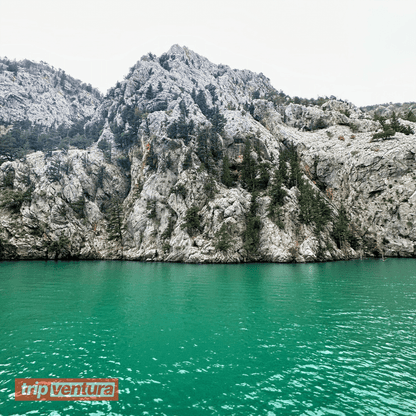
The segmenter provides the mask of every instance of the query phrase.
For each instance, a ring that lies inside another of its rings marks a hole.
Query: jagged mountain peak
[[[177,134],[173,133],[178,122],[181,126],[191,125],[196,128],[211,127],[215,124],[218,117],[225,118],[225,136],[244,135],[246,130],[254,132],[259,128],[258,122],[252,117],[254,113],[253,100],[277,93],[265,76],[246,70],[233,70],[228,66],[215,64],[184,46],[174,45],[167,52],[158,57],[152,54],[145,55],[130,70],[129,74],[113,88],[109,90],[92,123],[108,121],[104,136],[107,139],[113,135],[116,144],[135,143],[144,135],[160,138],[166,137],[175,138]]]
[[[174,55],[174,56],[183,57],[185,56],[189,58],[191,57],[189,55],[190,53],[195,55],[195,53],[185,46],[181,47],[181,46],[177,44],[173,44],[167,52],[167,54]]]
[[[170,78],[175,83],[182,89],[191,94],[193,88],[203,89],[208,85],[213,85],[216,89],[225,90],[232,84],[238,85],[239,84],[244,85],[255,79],[259,82],[265,84],[267,91],[272,89],[268,79],[262,74],[256,74],[248,70],[233,70],[229,66],[221,64],[218,65],[211,62],[206,58],[187,48],[175,44],[169,50],[158,57],[150,53],[144,56],[133,66],[123,82],[118,84],[111,92],[127,83],[131,80],[142,85],[148,82],[154,87],[156,83],[162,83]]]
[[[246,70],[234,70],[225,65],[218,65],[211,62],[206,58],[194,52],[188,48],[174,45],[159,57],[151,54],[146,55],[131,68],[129,73],[122,82],[117,83],[115,87],[109,90],[107,98],[119,100],[124,105],[131,105],[132,101],[144,110],[148,105],[150,100],[168,102],[170,108],[181,100],[190,101],[187,99],[202,90],[209,105],[215,105],[223,109],[230,107],[241,108],[252,100],[252,95],[257,91],[259,96],[264,96],[274,90],[269,81],[263,74],[259,74]]]

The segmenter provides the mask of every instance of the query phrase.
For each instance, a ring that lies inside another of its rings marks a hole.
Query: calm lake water
[[[124,262],[0,262],[0,415],[179,415],[306,415],[311,416],[334,415],[416,415],[416,259],[388,259],[312,264],[194,265]],[[119,402],[14,402],[14,379],[26,377],[53,378],[119,378]]]

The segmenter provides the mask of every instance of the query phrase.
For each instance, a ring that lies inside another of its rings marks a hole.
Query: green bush
[[[350,128],[353,133],[358,133],[359,129],[359,124],[354,122],[351,122],[349,125]]]
[[[76,134],[71,140],[70,138],[70,143],[71,145],[80,149],[84,149],[84,150],[92,144],[93,140],[90,138],[88,138],[84,135]]]
[[[257,183],[256,182],[257,170],[258,168],[256,160],[251,156],[251,146],[249,141],[247,140],[245,144],[243,155],[243,159],[241,167],[241,179],[243,187],[249,192],[255,191]]]
[[[284,225],[281,219],[281,208],[284,204],[284,199],[287,195],[286,191],[283,187],[283,182],[282,177],[278,170],[276,170],[274,179],[271,187],[269,191],[269,195],[271,199],[268,209],[268,213],[270,218],[280,227],[278,228],[283,228]]]
[[[4,208],[15,214],[19,214],[23,203],[31,201],[32,188],[30,188],[26,191],[6,189],[1,192],[0,208]]]
[[[155,171],[157,170],[158,162],[158,156],[154,150],[153,140],[150,144],[148,152],[146,159],[146,162],[149,167],[149,171]]]
[[[61,162],[56,159],[52,159],[51,163],[46,172],[46,175],[50,181],[54,182],[58,182],[60,181],[62,177],[61,172]]]
[[[164,244],[163,242],[162,249],[165,254],[169,252],[171,249],[171,245],[167,242],[165,242]]]
[[[119,156],[116,160],[117,165],[128,174],[130,173],[131,163],[131,162],[128,156]]]
[[[229,188],[233,186],[233,180],[231,175],[230,168],[229,159],[227,155],[226,154],[223,158],[223,168],[222,173],[221,180],[224,185]]]
[[[345,206],[341,205],[338,216],[336,220],[333,225],[332,236],[336,243],[339,249],[340,247],[341,249],[343,241],[345,243],[347,242],[355,249],[357,249],[359,245],[358,239],[351,230],[350,223]]]
[[[105,166],[100,166],[97,173],[96,184],[96,188],[103,188],[104,183],[104,179],[105,179],[107,175],[106,174]]]
[[[84,213],[85,205],[85,196],[82,195],[82,196],[78,198],[75,202],[67,204],[71,207],[75,214],[77,218],[82,219],[80,218],[85,218],[85,211]]]
[[[207,196],[208,200],[210,200],[214,198],[216,192],[218,191],[216,185],[215,187],[215,182],[211,176],[210,176],[205,183],[204,186],[205,195]]]
[[[408,111],[403,117],[404,119],[412,122],[416,122],[416,116],[413,112],[412,110],[408,110]]]
[[[192,237],[198,233],[202,231],[201,218],[198,207],[194,206],[192,206],[192,207],[188,209],[185,215],[185,222],[182,226],[183,229],[186,229],[187,233]]]
[[[179,184],[177,185],[171,189],[171,193],[175,193],[176,195],[180,195],[185,199],[187,195],[187,190],[184,184]]]
[[[45,243],[48,253],[54,253],[55,260],[57,258],[70,258],[71,256],[71,243],[69,239],[64,235],[60,235],[58,239],[59,240],[49,241]]]
[[[17,257],[17,251],[16,247],[0,237],[0,260],[7,259],[13,259]]]
[[[36,237],[41,237],[44,235],[45,231],[45,226],[43,223],[36,221],[35,225],[31,226],[27,226],[29,229],[29,234],[30,234]]]
[[[246,215],[246,227],[243,235],[244,249],[247,251],[248,255],[253,255],[257,253],[258,248],[260,239],[261,221],[260,217],[257,214],[258,207],[257,198],[257,194],[253,192],[249,210]]]
[[[173,220],[172,216],[170,216],[168,221],[168,225],[164,231],[161,235],[161,237],[163,240],[170,239],[175,227],[176,221]]]
[[[15,174],[14,170],[11,169],[4,175],[3,180],[3,187],[6,188],[13,189],[14,185]]]
[[[315,191],[310,183],[302,179],[299,184],[299,194],[298,199],[300,212],[299,217],[300,221],[305,224],[313,224],[314,222],[316,232],[320,232],[324,226],[328,223],[331,218],[331,211],[325,200],[322,197],[319,191]]]
[[[112,240],[118,241],[122,243],[122,234],[125,228],[123,224],[123,208],[121,200],[115,197],[111,202],[107,216],[108,224],[107,231],[108,229],[108,238],[111,242]]]
[[[390,126],[385,126],[384,128],[383,126],[383,131],[378,133],[375,133],[372,138],[373,139],[386,139],[395,135],[396,131],[389,127]]]
[[[386,122],[387,120],[381,116],[374,116],[375,120],[379,121],[382,127],[382,131],[373,135],[373,139],[386,139],[394,136],[397,131],[406,135],[414,134],[413,129],[409,126],[402,125],[394,112],[393,112],[388,125]]]
[[[262,162],[264,163],[259,164],[259,176],[256,180],[256,188],[259,190],[264,190],[268,187],[270,179],[269,167],[268,163]]]
[[[227,252],[233,244],[233,241],[230,235],[226,224],[222,224],[221,228],[220,229],[215,235],[215,248],[220,251],[225,252]]]

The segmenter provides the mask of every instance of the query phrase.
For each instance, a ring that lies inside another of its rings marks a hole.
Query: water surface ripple
[[[374,260],[313,264],[186,265],[122,262],[0,262],[0,415],[89,415],[94,416],[115,415],[305,415],[312,416],[335,415],[416,415],[416,259],[389,259],[385,262]],[[120,396],[119,402],[14,402],[14,377],[119,378]]]

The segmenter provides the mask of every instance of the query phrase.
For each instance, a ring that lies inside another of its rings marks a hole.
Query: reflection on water
[[[390,259],[385,262],[372,260],[316,264],[192,265],[122,262],[0,262],[0,413],[7,415],[190,415],[269,415],[416,415],[416,332],[416,261],[412,259]],[[18,377],[119,378],[120,398],[119,402],[14,402],[14,379]]]

